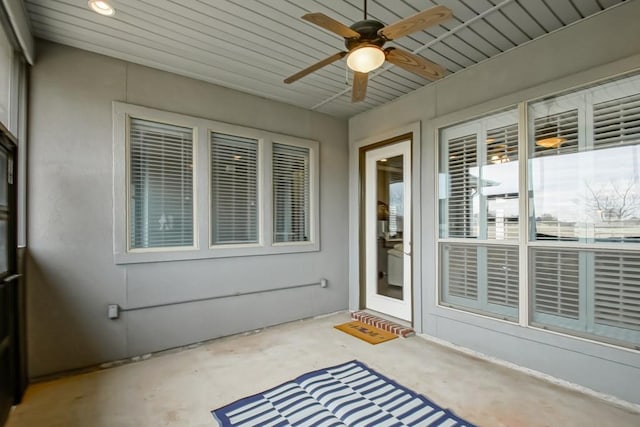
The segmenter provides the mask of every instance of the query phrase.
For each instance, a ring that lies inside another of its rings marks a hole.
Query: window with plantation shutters
[[[192,247],[194,243],[193,186],[193,129],[139,119],[131,118],[129,126],[129,196],[129,248],[134,249],[180,247]]]
[[[530,283],[532,299],[531,321],[534,325],[633,347],[640,347],[640,256],[633,249],[640,240],[640,182],[638,174],[640,167],[640,75],[627,78],[572,92],[530,104],[529,113],[532,119],[530,133],[530,182],[532,202],[530,262]],[[553,242],[554,247],[538,247],[538,241]],[[620,245],[620,251],[602,245]],[[558,137],[555,142],[542,138],[548,136]]]
[[[520,322],[521,326],[532,326],[618,345],[640,349],[640,163],[640,73],[521,104],[522,114],[513,116],[507,112],[489,115],[439,129],[438,197],[439,201],[439,269],[440,304],[468,311]],[[528,317],[522,316],[518,307],[527,302]],[[528,200],[519,199],[525,191]]]
[[[442,272],[441,277],[443,289],[441,302],[458,308],[463,307],[476,312],[485,313],[504,318],[513,319],[517,316],[519,296],[519,263],[518,248],[502,245],[487,245],[446,243],[441,245]]]
[[[310,231],[311,195],[310,176],[310,148],[278,143],[274,143],[272,151],[273,207],[274,243],[297,242],[305,242],[311,240]]]
[[[516,110],[509,110],[443,129],[440,133],[440,230],[441,302],[448,305],[515,321],[518,315],[519,293],[519,203],[518,170],[519,124]]]
[[[571,331],[586,336],[598,336],[606,341],[617,343],[627,342],[636,347],[640,346],[640,253],[614,251],[534,248],[532,252],[533,310],[532,320],[534,324],[540,324],[552,329]]]
[[[259,239],[258,220],[258,140],[213,132],[211,136],[210,146],[211,190],[211,241],[212,245],[257,243]]]

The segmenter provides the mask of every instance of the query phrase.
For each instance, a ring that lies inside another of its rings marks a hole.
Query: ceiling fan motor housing
[[[345,45],[349,51],[363,44],[371,45],[375,45],[381,48],[387,40],[377,33],[379,30],[385,27],[381,22],[374,20],[363,20],[357,22],[350,26],[350,28],[359,33],[360,37],[357,39],[349,38],[345,38]]]

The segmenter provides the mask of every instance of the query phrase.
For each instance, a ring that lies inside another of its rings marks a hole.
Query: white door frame
[[[364,275],[365,287],[365,303],[367,308],[404,320],[411,322],[413,313],[412,294],[412,262],[411,258],[412,232],[412,143],[410,138],[393,142],[378,148],[371,148],[365,152],[364,173],[365,182],[364,211],[364,238],[364,250],[363,259],[365,263]],[[403,271],[402,300],[378,294],[378,252],[377,219],[377,160],[403,155],[403,195],[404,199],[403,226]]]

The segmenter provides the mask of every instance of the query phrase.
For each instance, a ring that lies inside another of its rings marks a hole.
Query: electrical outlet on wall
[[[108,305],[108,318],[111,319],[115,319],[119,318],[119,306],[116,304],[112,304]]]

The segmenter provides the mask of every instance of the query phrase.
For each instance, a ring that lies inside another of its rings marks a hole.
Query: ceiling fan
[[[347,56],[347,66],[354,71],[352,95],[352,102],[358,102],[365,99],[368,80],[368,73],[379,67],[386,61],[430,80],[438,79],[444,76],[444,68],[422,57],[407,51],[394,47],[382,48],[385,43],[440,23],[448,19],[452,16],[451,10],[444,6],[436,6],[418,13],[387,26],[376,20],[367,19],[367,0],[364,0],[364,20],[355,23],[349,27],[321,13],[313,13],[305,14],[302,18],[344,38],[347,51],[342,51],[312,65],[285,79],[284,83],[291,83],[319,69]]]

